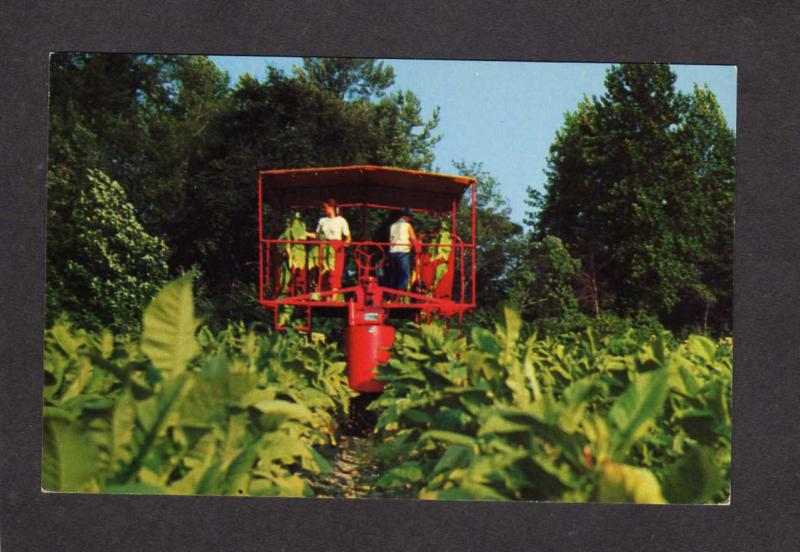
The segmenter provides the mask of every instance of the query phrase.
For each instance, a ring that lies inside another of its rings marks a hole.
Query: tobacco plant
[[[45,339],[44,432],[42,466],[43,488],[55,491],[312,496],[311,483],[331,466],[318,449],[334,445],[337,421],[347,412],[350,396],[344,373],[345,365],[335,347],[322,341],[309,341],[295,334],[260,336],[236,324],[215,335],[194,318],[191,280],[186,276],[167,285],[145,311],[142,337],[115,336],[106,330],[90,334],[61,321],[47,331]]]
[[[386,471],[377,483],[376,494],[439,499],[517,499],[651,503],[724,501],[728,495],[730,460],[730,397],[732,366],[730,346],[697,335],[680,344],[664,333],[639,342],[629,333],[597,340],[591,332],[521,340],[519,314],[505,308],[505,320],[492,331],[474,327],[469,339],[438,324],[414,326],[399,335],[391,361],[379,369],[387,391],[370,406],[380,413],[376,430],[381,443],[376,452]]]

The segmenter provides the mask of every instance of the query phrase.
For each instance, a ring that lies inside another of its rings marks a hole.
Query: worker
[[[322,211],[324,216],[320,218],[315,232],[307,232],[307,238],[320,239],[335,241],[343,241],[350,244],[351,236],[349,226],[345,218],[340,215],[340,211],[337,202],[333,199],[328,199],[322,202]]]
[[[398,219],[390,226],[389,271],[388,283],[391,288],[404,291],[407,289],[411,272],[411,248],[418,240],[411,222],[413,214],[410,208],[405,208]]]
[[[333,245],[334,257],[332,265],[324,274],[325,280],[323,284],[323,289],[341,289],[341,280],[344,267],[344,247],[351,242],[351,233],[346,219],[340,215],[339,207],[335,199],[328,199],[322,202],[322,211],[324,216],[320,218],[315,232],[307,232],[305,237],[315,239],[332,241],[340,243]],[[327,259],[327,250],[322,253]],[[341,299],[337,295],[333,299]]]

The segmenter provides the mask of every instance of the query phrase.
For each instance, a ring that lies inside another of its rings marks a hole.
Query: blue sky
[[[512,208],[512,219],[521,223],[526,209],[524,202],[527,186],[542,189],[548,149],[563,121],[565,112],[573,110],[584,95],[602,95],[604,76],[610,64],[428,60],[382,60],[394,68],[396,87],[413,91],[420,98],[425,118],[429,117],[435,106],[441,106],[440,122],[436,132],[444,136],[435,149],[435,167],[438,172],[455,173],[452,161],[482,162],[486,170],[501,182],[502,189]],[[704,65],[671,65],[677,76],[677,89],[690,92],[694,84],[707,84],[717,97],[730,127],[736,129],[736,69],[732,66]],[[268,64],[290,73],[293,65],[302,65],[302,58],[209,56],[217,65],[230,74],[233,84],[246,72],[263,80]]]

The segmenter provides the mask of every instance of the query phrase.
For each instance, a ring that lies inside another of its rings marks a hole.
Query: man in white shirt
[[[389,287],[403,291],[407,290],[411,272],[411,246],[418,240],[410,222],[413,216],[411,209],[405,208],[396,222],[391,225],[390,230],[389,269],[388,281]]]

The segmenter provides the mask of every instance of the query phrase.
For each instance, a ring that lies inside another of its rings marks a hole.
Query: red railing
[[[261,238],[260,242],[259,299],[264,306],[289,305],[318,306],[323,307],[346,306],[346,296],[352,293],[352,288],[345,286],[338,290],[322,289],[323,270],[316,270],[315,285],[311,286],[310,277],[313,268],[308,268],[308,258],[314,254],[313,249],[317,245],[318,260],[322,259],[325,246],[334,247],[345,247],[345,256],[359,246],[381,248],[384,252],[382,265],[385,271],[388,249],[391,244],[387,242],[365,241],[353,241],[349,243],[309,239],[304,240],[267,239]],[[453,234],[453,241],[449,243],[423,242],[420,244],[423,249],[441,247],[450,248],[450,254],[453,258],[452,264],[448,261],[448,270],[454,270],[453,279],[453,288],[449,298],[437,297],[432,289],[426,294],[407,292],[401,293],[411,299],[424,300],[432,305],[439,305],[441,301],[450,305],[470,308],[475,306],[475,294],[474,275],[470,279],[470,286],[466,282],[467,270],[473,275],[475,270],[475,243],[464,243],[459,236]],[[306,265],[292,275],[286,290],[278,279],[283,271],[289,266],[284,263],[284,254],[278,251],[279,246],[302,245],[306,247]],[[394,305],[394,308],[420,308],[419,303]],[[345,300],[335,301],[324,300],[328,295],[343,295]]]

